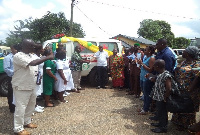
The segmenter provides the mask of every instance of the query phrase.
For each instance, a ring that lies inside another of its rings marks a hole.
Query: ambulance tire
[[[8,93],[8,82],[9,78],[6,74],[2,74],[4,75],[1,75],[0,86],[0,96],[6,97]]]

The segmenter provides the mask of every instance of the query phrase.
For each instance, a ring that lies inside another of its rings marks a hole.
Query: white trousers
[[[74,84],[74,87],[77,89],[82,87],[80,87],[81,75],[81,71],[72,71],[72,75]]]
[[[23,130],[24,130],[24,125],[30,124],[31,122],[31,117],[35,107],[36,103],[36,89],[34,90],[18,90],[14,88],[13,87],[13,91],[15,96],[15,106],[14,121],[14,132],[19,132]]]

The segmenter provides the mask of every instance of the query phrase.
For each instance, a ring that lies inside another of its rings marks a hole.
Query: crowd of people
[[[192,113],[174,113],[172,116],[171,122],[174,123],[179,131],[186,130],[200,132],[200,122],[196,124],[196,114],[199,110],[199,78],[199,70],[194,69],[200,67],[200,63],[198,59],[199,53],[198,48],[194,46],[190,46],[185,49],[182,56],[185,60],[181,63],[177,63],[177,57],[175,53],[171,48],[167,46],[167,40],[162,38],[157,41],[156,46],[149,46],[144,49],[140,48],[138,43],[131,47],[130,49],[126,48],[122,56],[118,55],[116,49],[113,50],[113,55],[109,59],[109,69],[111,74],[112,80],[112,87],[116,88],[117,86],[120,90],[124,88],[128,89],[128,95],[135,95],[135,98],[140,98],[143,102],[143,106],[137,110],[139,115],[148,115],[151,111],[155,116],[148,118],[157,122],[150,124],[157,128],[151,129],[152,132],[159,133],[167,133],[168,117],[168,111],[166,106],[168,98],[172,92],[177,90],[181,91],[178,86],[180,85],[187,91],[191,97],[195,107],[195,111]]]
[[[150,117],[151,120],[158,121],[150,124],[156,128],[150,130],[156,133],[167,133],[168,117],[168,112],[166,108],[167,99],[172,91],[177,88],[177,83],[181,84],[190,94],[195,106],[195,112],[182,114],[180,113],[173,114],[171,121],[176,125],[178,130],[183,130],[187,129],[192,132],[199,132],[200,127],[200,123],[195,124],[196,122],[196,114],[199,110],[199,97],[198,84],[200,76],[200,72],[192,69],[199,67],[198,55],[199,51],[197,47],[190,46],[185,49],[182,56],[185,60],[181,63],[177,64],[176,55],[171,48],[168,47],[166,39],[159,39],[156,44],[156,46],[148,46],[145,48],[140,48],[140,44],[137,43],[130,48],[125,48],[123,55],[118,54],[116,47],[113,51],[113,55],[109,56],[107,52],[103,50],[103,46],[99,46],[99,51],[95,53],[93,59],[97,59],[97,89],[106,88],[106,80],[109,70],[112,80],[112,84],[111,88],[122,90],[127,89],[127,95],[132,95],[143,100],[143,106],[137,109],[139,115],[145,115],[152,113],[156,116]],[[31,116],[34,111],[43,112],[44,107],[39,106],[36,101],[36,97],[42,95],[44,98],[44,106],[47,107],[54,107],[54,104],[51,99],[52,95],[59,100],[60,103],[67,103],[64,97],[70,89],[77,93],[78,93],[85,88],[80,87],[82,66],[83,63],[90,63],[90,61],[83,59],[80,54],[81,50],[80,46],[76,46],[74,52],[71,57],[71,63],[66,58],[66,50],[63,49],[63,46],[60,42],[55,52],[52,52],[52,48],[47,47],[43,48],[41,44],[37,44],[33,41],[29,39],[24,39],[21,45],[22,47],[21,51],[16,45],[10,47],[12,52],[4,58],[4,69],[10,78],[8,101],[10,112],[14,113],[14,132],[19,135],[27,135],[31,134],[23,128],[25,127],[34,128],[38,127],[31,122]]]

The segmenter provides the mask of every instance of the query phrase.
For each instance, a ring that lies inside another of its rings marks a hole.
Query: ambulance
[[[54,46],[59,42],[61,42],[63,44],[64,48],[66,51],[66,61],[67,59],[70,63],[71,61],[71,57],[74,52],[74,50],[76,46],[80,46],[81,50],[81,51],[80,55],[84,58],[82,59],[91,60],[92,60],[93,57],[95,52],[99,51],[98,46],[102,45],[104,49],[104,51],[107,51],[109,56],[113,54],[113,52],[112,54],[113,49],[117,49],[119,54],[122,54],[123,47],[121,41],[115,39],[111,39],[93,38],[81,38],[65,37],[61,37],[63,38],[48,40],[43,43],[43,48],[47,46]],[[82,67],[83,71],[81,72],[81,76],[87,79],[91,85],[92,86],[97,86],[97,78],[98,78],[96,69],[97,61],[95,60],[89,62],[89,64],[85,63],[82,64]],[[109,76],[109,74],[107,78],[105,78],[106,83],[108,80]]]

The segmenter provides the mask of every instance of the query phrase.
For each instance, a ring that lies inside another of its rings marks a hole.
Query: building
[[[146,48],[148,46],[154,45],[155,47],[156,43],[150,40],[142,38],[137,38],[124,35],[119,34],[119,35],[112,37],[113,39],[117,39],[121,41],[122,41],[122,45],[125,47],[129,47],[134,46],[135,43],[139,43],[141,48]]]

